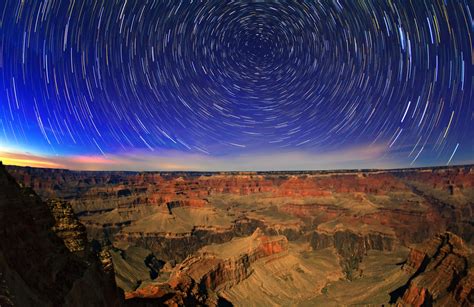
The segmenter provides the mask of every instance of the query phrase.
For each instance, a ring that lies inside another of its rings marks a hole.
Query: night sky
[[[474,163],[474,48],[474,0],[410,0],[256,1],[172,1],[2,0],[0,6],[0,158],[13,164],[90,169],[180,169],[213,170],[401,167]]]

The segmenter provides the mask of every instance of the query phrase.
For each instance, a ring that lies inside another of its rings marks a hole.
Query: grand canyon
[[[46,306],[68,305],[149,306],[161,305],[178,306],[334,306],[346,305],[451,306],[472,306],[474,299],[473,243],[474,165],[412,169],[294,172],[94,172],[7,166],[0,167],[0,227],[2,234],[0,260],[0,306],[21,306],[35,303]]]
[[[474,0],[327,0],[291,1],[271,0],[141,1],[115,0],[0,0],[0,307],[175,306],[474,306]]]

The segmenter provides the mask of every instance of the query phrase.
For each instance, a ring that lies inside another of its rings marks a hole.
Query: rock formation
[[[55,223],[52,229],[58,237],[62,239],[69,251],[74,252],[81,252],[85,250],[87,246],[87,237],[86,228],[76,218],[70,205],[63,201],[53,200],[49,200],[47,204],[52,215],[55,221]]]
[[[474,303],[474,281],[473,254],[462,239],[451,233],[447,232],[439,235],[423,244],[412,249],[406,262],[402,268],[412,274],[406,285],[394,291],[393,296],[397,298],[398,305],[424,306],[430,305],[449,306],[472,306]]]
[[[70,208],[61,203],[51,203],[53,214],[45,203],[30,189],[22,189],[0,163],[0,301],[1,305],[30,306],[34,305],[45,306],[118,306],[122,304],[123,297],[113,281],[113,275],[104,272],[100,262],[89,252],[85,248],[85,237],[84,228],[72,217]]]
[[[355,271],[357,271],[360,263],[365,255],[371,250],[388,251],[392,251],[398,243],[395,237],[385,234],[377,233],[360,234],[345,230],[347,231],[337,231],[333,233],[314,232],[311,240],[311,244],[315,250],[322,249],[330,247],[334,247],[337,251],[341,258],[341,266],[346,276],[349,280],[353,279]]]
[[[251,236],[237,239],[218,245],[210,245],[201,249],[193,256],[187,258],[173,270],[168,281],[164,283],[152,283],[144,285],[134,291],[125,293],[128,299],[144,298],[148,299],[152,298],[161,300],[165,304],[170,304],[184,296],[194,299],[194,303],[213,304],[219,300],[215,292],[221,290],[232,287],[248,277],[251,273],[251,265],[259,259],[286,252],[288,248],[288,241],[284,236],[268,237],[258,228]],[[170,296],[173,297],[171,301],[163,300]]]

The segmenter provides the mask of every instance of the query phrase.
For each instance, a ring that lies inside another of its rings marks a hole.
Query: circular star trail
[[[473,1],[425,1],[421,0],[363,1],[124,1],[4,0],[0,6],[0,144],[51,154],[114,154],[135,150],[155,151],[170,150],[214,156],[262,152],[270,154],[286,151],[318,153],[372,145],[383,146],[386,156],[405,165],[444,164],[473,159],[474,153],[473,60]]]

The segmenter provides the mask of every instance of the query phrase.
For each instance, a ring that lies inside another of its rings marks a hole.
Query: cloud
[[[258,152],[218,157],[209,155],[188,153],[170,150],[151,153],[147,151],[133,151],[105,156],[97,155],[46,156],[27,153],[5,152],[0,152],[0,159],[5,164],[25,166],[55,168],[64,168],[76,170],[118,170],[141,171],[229,171],[282,170],[307,170],[330,169],[365,168],[381,168],[400,167],[395,163],[383,157],[387,146],[364,146],[323,153],[313,153],[298,151],[293,151],[274,153]]]

